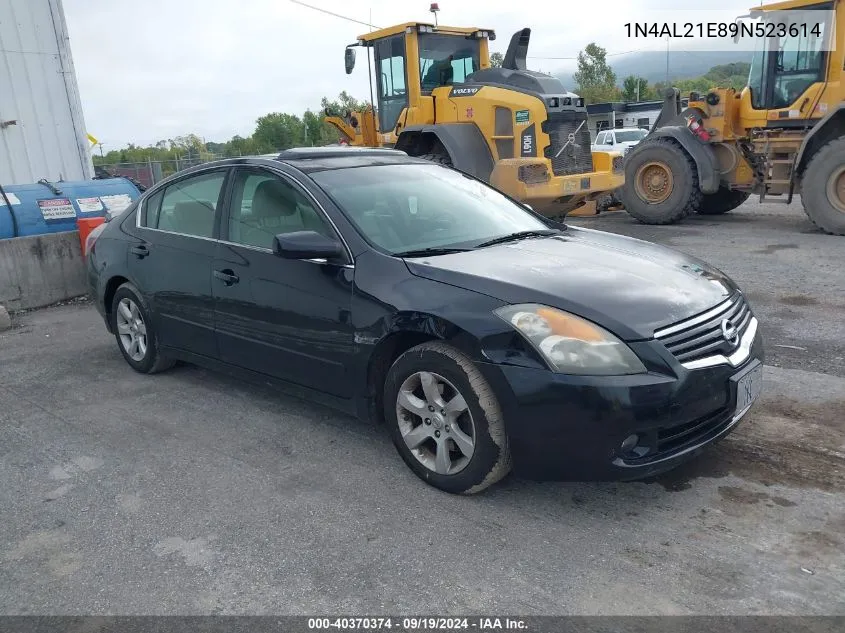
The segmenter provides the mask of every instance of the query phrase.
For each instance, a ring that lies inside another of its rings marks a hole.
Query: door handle
[[[226,269],[222,270],[214,270],[213,273],[214,277],[222,281],[225,285],[229,286],[239,282],[239,277],[230,269]]]
[[[140,259],[141,259],[149,255],[149,250],[147,246],[143,245],[136,245],[129,248],[130,252],[135,255]]]

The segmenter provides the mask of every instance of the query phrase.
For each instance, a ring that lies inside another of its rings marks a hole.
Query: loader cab
[[[488,39],[495,39],[495,34],[488,30],[439,26],[422,23],[407,23],[375,31],[359,37],[357,45],[367,47],[367,58],[371,65],[371,85],[377,110],[378,129],[384,142],[396,141],[397,125],[404,126],[426,122],[428,111],[433,115],[432,91],[439,87],[460,84],[473,72],[489,66]],[[346,62],[347,73],[351,72],[350,63]],[[402,116],[407,108],[409,115]]]
[[[788,10],[761,11],[754,16],[765,33],[773,36],[757,38],[758,45],[753,54],[747,87],[750,108],[756,111],[783,111],[768,114],[772,118],[780,122],[784,119],[805,119],[810,117],[826,83],[827,69],[831,35],[834,31],[833,2],[827,2]],[[787,30],[783,28],[784,22],[792,22]]]

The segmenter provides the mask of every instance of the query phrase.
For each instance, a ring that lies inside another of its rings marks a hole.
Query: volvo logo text
[[[724,339],[734,347],[739,343],[739,331],[730,319],[724,319],[721,324],[721,330]]]

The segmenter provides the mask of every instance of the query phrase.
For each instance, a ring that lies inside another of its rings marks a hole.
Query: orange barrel
[[[93,229],[105,222],[105,217],[87,217],[85,218],[78,218],[77,223],[81,245],[81,248],[83,257],[87,255],[85,248],[88,235],[92,232]]]

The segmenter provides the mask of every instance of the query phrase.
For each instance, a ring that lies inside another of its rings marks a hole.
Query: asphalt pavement
[[[571,223],[657,241],[709,260],[743,285],[761,321],[769,353],[763,398],[733,434],[686,467],[653,481],[621,484],[540,483],[510,478],[478,497],[453,497],[424,485],[402,463],[382,429],[259,386],[186,365],[156,376],[139,376],[128,367],[92,306],[81,302],[13,316],[13,328],[0,336],[0,614],[472,614],[845,614],[845,250],[845,239],[818,234],[796,206],[747,205],[723,218],[694,217],[675,227],[643,227],[619,212]]]

